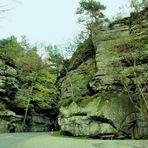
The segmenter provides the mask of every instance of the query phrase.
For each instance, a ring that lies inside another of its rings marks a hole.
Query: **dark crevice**
[[[87,116],[87,113],[85,112],[80,112],[72,114],[72,116]]]

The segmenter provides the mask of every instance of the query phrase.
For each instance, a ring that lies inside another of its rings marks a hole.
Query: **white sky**
[[[19,38],[20,36],[25,35],[29,38],[31,43],[40,42],[57,44],[61,44],[67,40],[68,40],[74,37],[79,31],[80,33],[81,28],[79,24],[77,24],[77,21],[75,13],[79,0],[0,0],[0,5],[2,5],[2,3],[9,4],[9,7],[14,9],[4,15],[4,19],[0,19],[0,39],[8,37],[12,35],[14,35]],[[100,0],[103,4],[107,6],[107,8],[105,12],[106,16],[110,18],[116,14],[118,10],[119,7],[124,5],[128,3],[129,0]]]

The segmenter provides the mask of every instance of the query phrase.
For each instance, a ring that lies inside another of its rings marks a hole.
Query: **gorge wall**
[[[28,111],[27,118],[25,124],[23,124],[23,122],[25,114],[26,106],[28,105],[24,105],[24,100],[16,97],[18,92],[19,92],[20,80],[18,76],[18,69],[13,61],[7,57],[7,58],[3,56],[0,56],[0,133],[11,132],[41,132],[48,131],[53,129],[57,129],[56,117],[58,113],[56,108],[51,108],[48,103],[47,103],[43,101],[31,101],[29,106],[30,106]]]
[[[147,9],[138,14],[133,14],[129,17],[112,23],[109,28],[96,29],[92,39],[88,39],[79,45],[78,48],[70,60],[66,61],[57,78],[58,99],[54,103],[54,107],[50,103],[50,98],[53,100],[57,98],[52,95],[51,97],[47,93],[47,99],[42,96],[46,95],[36,96],[41,98],[30,101],[25,125],[23,122],[25,117],[25,111],[27,107],[26,98],[18,97],[19,92],[21,92],[20,88],[22,81],[18,74],[19,69],[11,59],[0,55],[0,133],[5,132],[22,132],[26,131],[31,132],[39,132],[48,131],[54,129],[58,129],[58,123],[62,132],[75,136],[97,137],[104,138],[143,138],[148,137],[148,126],[146,102],[148,101],[148,91],[147,87],[148,83],[148,20]],[[52,90],[55,89],[51,84]],[[50,80],[46,76],[46,80]],[[45,82],[50,84],[50,81]],[[38,80],[39,85],[41,81]]]
[[[138,86],[140,87],[141,93],[148,102],[147,84],[148,82],[148,21],[147,9],[138,14],[132,14],[131,17],[120,20],[111,24],[109,29],[96,30],[92,40],[89,39],[80,45],[68,63],[62,70],[58,78],[58,83],[57,83],[60,101],[60,114],[58,118],[59,124],[62,132],[76,136],[101,137],[112,137],[121,138],[130,137],[139,138],[148,136],[148,123],[143,114],[137,108],[138,101],[141,100],[141,96],[139,95]],[[145,104],[141,101],[141,105],[145,108]],[[144,109],[144,112],[148,111]]]

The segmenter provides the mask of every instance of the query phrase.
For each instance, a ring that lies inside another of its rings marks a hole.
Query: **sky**
[[[31,43],[36,43],[40,42],[47,44],[51,43],[52,44],[62,44],[69,40],[70,40],[75,36],[82,30],[82,26],[77,23],[77,18],[75,14],[76,9],[79,5],[79,0],[0,0],[0,5],[1,5],[5,4],[5,8],[7,8],[11,10],[4,14],[0,14],[4,18],[0,18],[0,39],[9,37],[13,35],[19,38],[23,35],[26,35],[28,39],[29,39]],[[107,7],[107,8],[104,12],[107,17],[112,18],[118,11],[120,6],[126,5],[127,4],[129,0],[101,0],[99,1]]]

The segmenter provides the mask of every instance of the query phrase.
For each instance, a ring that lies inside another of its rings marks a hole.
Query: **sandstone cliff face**
[[[16,94],[17,94],[19,90],[18,89],[20,84],[18,76],[18,70],[13,61],[13,60],[7,58],[2,56],[0,56],[0,133],[9,132],[21,132],[25,131],[34,132],[41,132],[56,128],[55,122],[56,114],[56,109],[54,109],[50,108],[48,104],[45,103],[47,102],[31,102],[30,105],[25,125],[24,126],[23,121],[25,113],[26,106],[23,105],[24,101],[16,99]]]
[[[0,122],[0,132],[9,132],[9,130],[12,130],[8,128],[14,123],[12,123],[10,122],[17,121],[16,130],[18,130],[18,123],[19,125],[22,119],[22,116],[16,115],[17,114],[10,109],[8,108],[13,108],[13,101],[14,101],[18,86],[18,82],[16,78],[17,74],[16,67],[12,60],[5,58],[0,56],[0,117],[1,121]]]
[[[145,121],[137,109],[135,104],[139,97],[137,90],[137,85],[141,87],[142,92],[146,100],[148,95],[146,85],[147,85],[148,67],[147,63],[148,61],[148,41],[147,43],[148,35],[148,17],[145,11],[140,14],[141,18],[140,23],[136,22],[137,18],[134,15],[119,22],[112,24],[112,29],[103,30],[99,31],[97,30],[93,37],[93,43],[89,40],[80,46],[70,61],[67,67],[68,71],[63,75],[59,76],[58,85],[60,92],[61,105],[60,109],[59,122],[62,131],[69,133],[76,136],[102,137],[105,135],[114,135],[119,138],[119,137],[134,136],[135,138],[148,136],[148,122]],[[137,71],[138,75],[134,76],[133,68]]]

